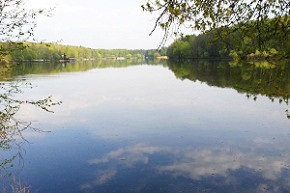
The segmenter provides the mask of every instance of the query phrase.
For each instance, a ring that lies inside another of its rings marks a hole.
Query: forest
[[[171,44],[168,48],[167,55],[172,59],[188,59],[211,58],[232,58],[236,60],[242,59],[251,60],[257,60],[273,58],[279,59],[284,58],[288,58],[290,54],[290,40],[289,36],[290,32],[290,21],[289,17],[281,17],[278,23],[276,18],[272,19],[268,19],[257,29],[256,22],[252,21],[247,23],[235,25],[231,27],[226,27],[214,29],[199,35],[188,35],[180,38]]]
[[[2,56],[4,55],[1,62],[31,62],[35,61],[39,62],[43,61],[52,62],[57,62],[64,59],[83,60],[108,59],[133,59],[156,58],[166,54],[166,49],[158,50],[146,50],[138,49],[140,50],[118,49],[94,49],[81,46],[76,46],[64,45],[53,43],[43,43],[21,42],[2,42],[0,45],[0,51]]]

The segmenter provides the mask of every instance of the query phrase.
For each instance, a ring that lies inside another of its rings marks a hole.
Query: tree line
[[[0,45],[0,51],[3,50],[2,57],[3,62],[17,61],[15,62],[32,61],[45,61],[56,62],[62,59],[67,58],[72,58],[78,60],[92,60],[105,58],[108,59],[133,59],[156,58],[167,53],[165,50],[146,50],[138,49],[134,50],[124,49],[94,49],[81,46],[76,46],[64,45],[53,43],[43,43],[21,42],[22,43],[14,42],[2,42]]]

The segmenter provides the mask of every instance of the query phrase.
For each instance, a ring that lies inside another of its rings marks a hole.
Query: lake
[[[0,146],[2,184],[29,188],[30,192],[49,193],[135,193],[162,192],[166,193],[187,192],[290,192],[290,120],[288,100],[290,96],[290,65],[286,63],[277,64],[263,63],[242,64],[225,61],[193,61],[180,64],[166,61],[154,63],[122,61],[100,61],[96,62],[65,64],[38,64],[18,65],[10,70],[2,84],[27,82],[30,88],[21,85],[22,93],[17,93],[13,96],[20,100],[36,100],[51,96],[53,100],[63,103],[49,108],[53,114],[33,105],[23,104],[13,117],[26,123],[31,123],[32,127],[15,134],[10,141]]]

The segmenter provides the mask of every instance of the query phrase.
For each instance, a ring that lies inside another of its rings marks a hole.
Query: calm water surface
[[[278,76],[280,67],[269,68],[250,65],[244,67],[223,63],[151,65],[145,64],[114,67],[92,66],[88,69],[72,70],[52,70],[33,73],[23,72],[19,79],[23,78],[32,83],[34,89],[27,89],[18,97],[33,99],[37,99],[52,95],[55,100],[63,101],[61,105],[52,107],[53,113],[49,113],[29,105],[23,105],[17,115],[19,119],[31,121],[33,126],[49,132],[27,130],[22,134],[26,140],[21,146],[21,161],[15,160],[12,175],[31,188],[31,192],[48,193],[87,193],[138,192],[151,193],[202,192],[290,192],[290,122],[285,111],[290,108],[287,102],[290,92],[289,67],[283,72],[286,77]],[[73,67],[77,64],[69,64]]]

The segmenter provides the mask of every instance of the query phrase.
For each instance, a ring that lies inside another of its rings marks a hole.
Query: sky
[[[155,20],[157,16],[143,11],[140,5],[144,4],[145,0],[26,0],[26,5],[35,8],[50,8],[55,7],[52,17],[47,17],[41,16],[37,21],[37,27],[35,30],[35,37],[38,41],[51,42],[58,42],[59,44],[81,46],[97,49],[119,49],[123,48],[128,49],[157,49],[163,37],[163,32],[159,27],[150,37],[149,34],[154,26]],[[167,46],[174,41],[174,37],[170,37],[165,45]]]

